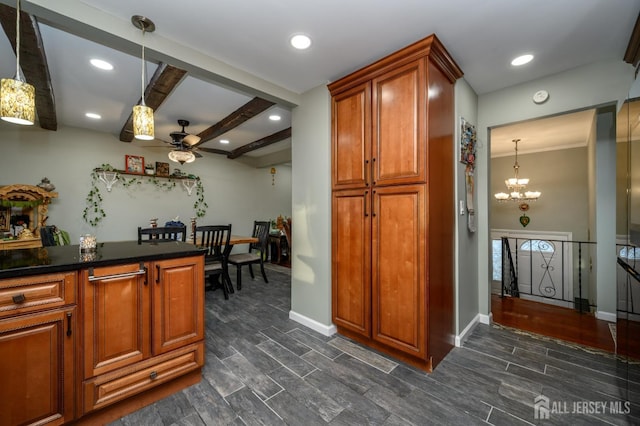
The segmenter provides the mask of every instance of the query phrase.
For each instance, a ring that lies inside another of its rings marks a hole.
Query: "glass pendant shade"
[[[135,138],[143,140],[154,140],[154,122],[153,109],[145,105],[135,105],[133,108],[133,129]]]
[[[196,157],[191,151],[179,150],[173,150],[169,152],[168,156],[170,160],[182,164],[186,163],[190,163],[194,161]]]
[[[35,118],[35,88],[26,82],[15,79],[2,79],[0,85],[0,110],[1,118],[6,121],[17,124],[26,125],[33,125]]]

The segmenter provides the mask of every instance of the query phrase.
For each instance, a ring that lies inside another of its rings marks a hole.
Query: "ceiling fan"
[[[202,138],[192,134],[186,133],[185,128],[190,124],[188,120],[178,119],[178,124],[182,127],[181,131],[175,131],[170,133],[171,141],[169,142],[174,148],[168,155],[169,159],[173,161],[181,164],[193,162],[196,157],[200,158],[203,156],[196,152],[197,148],[196,145]]]

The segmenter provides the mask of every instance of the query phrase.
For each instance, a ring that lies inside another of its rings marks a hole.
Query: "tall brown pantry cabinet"
[[[332,319],[339,333],[429,371],[443,358],[454,344],[454,309],[453,300],[455,199],[454,194],[454,83],[463,74],[436,36],[432,35],[328,85],[332,98]]]

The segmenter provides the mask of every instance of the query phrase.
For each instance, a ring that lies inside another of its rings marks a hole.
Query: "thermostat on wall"
[[[545,90],[538,90],[533,96],[533,102],[537,104],[541,104],[548,100],[549,96],[549,93]]]

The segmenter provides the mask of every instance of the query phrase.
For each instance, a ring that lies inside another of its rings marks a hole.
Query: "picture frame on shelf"
[[[169,163],[163,162],[156,162],[156,176],[165,177],[169,177],[170,171]]]
[[[125,155],[125,172],[132,174],[144,174],[145,170],[144,157],[140,156],[129,155]]]
[[[0,207],[0,232],[8,232],[10,229],[10,222],[11,208],[9,207]]]

